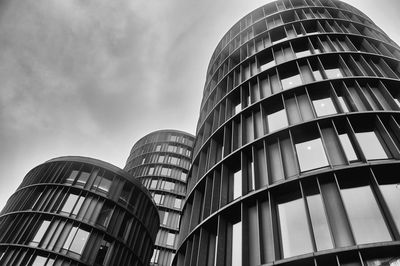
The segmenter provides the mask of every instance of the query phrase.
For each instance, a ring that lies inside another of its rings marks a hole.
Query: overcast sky
[[[35,166],[51,158],[66,155],[82,155],[104,160],[122,168],[133,144],[141,137],[154,130],[169,128],[181,130],[194,134],[198,116],[207,65],[215,46],[231,26],[250,11],[271,1],[261,0],[104,0],[36,0],[14,1],[0,0],[0,209],[15,190],[26,173]],[[359,8],[373,19],[394,40],[400,44],[400,0],[348,0],[347,2]]]

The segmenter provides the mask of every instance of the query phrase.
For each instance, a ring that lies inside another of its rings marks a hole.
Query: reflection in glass
[[[328,166],[328,161],[320,138],[312,140],[296,144],[295,147],[296,147],[297,155],[300,166],[301,171],[306,171],[327,166]]]
[[[323,250],[333,248],[330,232],[322,201],[321,194],[311,195],[306,197],[307,202],[310,214],[311,221],[315,239],[317,250]]]
[[[174,246],[175,238],[175,234],[171,233],[168,233],[167,235],[167,239],[166,244],[170,246]]]
[[[307,49],[307,50],[294,52],[296,53],[296,57],[298,58],[306,56],[311,55],[311,52]]]
[[[50,221],[46,220],[44,220],[37,231],[34,237],[29,244],[29,245],[34,246],[38,246],[38,245],[43,237],[48,228],[50,224]]]
[[[315,80],[318,81],[323,80],[323,78],[321,72],[318,70],[314,70],[313,73]]]
[[[277,130],[288,126],[288,122],[285,109],[283,109],[281,110],[268,115],[267,118],[269,132],[272,132]]]
[[[326,73],[328,79],[334,79],[343,77],[343,75],[340,69],[338,68],[334,68],[330,69],[325,69],[325,73]]]
[[[76,184],[77,186],[81,186],[83,187],[86,183],[90,175],[90,173],[88,172],[81,172],[77,181],[76,180]]]
[[[233,200],[237,198],[242,196],[242,171],[240,170],[233,174]]]
[[[399,206],[400,200],[400,184],[396,183],[397,184],[389,184],[391,183],[385,184],[381,184],[381,181],[380,184],[380,189],[383,196],[392,216],[399,231],[400,231],[400,210]]]
[[[113,209],[111,205],[107,203],[106,202],[103,206],[97,219],[97,224],[102,225],[102,226],[107,227],[108,223],[111,218],[112,213]]]
[[[362,132],[356,133],[357,140],[359,141],[362,150],[365,156],[368,160],[381,159],[387,159],[388,157],[382,146],[382,145],[374,131],[369,131],[371,132]]]
[[[319,117],[328,115],[335,114],[337,113],[336,109],[333,103],[331,98],[323,98],[325,99],[321,99],[312,101],[314,107],[317,115]]]
[[[341,106],[344,112],[349,112],[349,109],[343,97],[342,96],[338,96],[338,99]]]
[[[271,61],[270,61],[266,63],[261,65],[260,67],[261,71],[267,70],[268,69],[274,66],[275,66],[275,61],[273,60]]]
[[[182,200],[181,199],[177,199],[176,197],[174,204],[174,208],[180,209],[181,207]]]
[[[71,244],[69,248],[69,251],[79,254],[82,254],[83,249],[85,245],[89,235],[89,232],[86,231],[81,229],[78,229],[74,238],[73,239]],[[65,246],[64,247],[65,249]]]
[[[347,133],[339,135],[339,137],[340,141],[343,148],[348,161],[354,161],[358,160],[358,158],[356,154],[352,144]]]
[[[36,256],[36,257],[32,264],[30,265],[33,266],[41,266],[46,265],[47,259],[46,257],[38,256]]]
[[[232,225],[232,266],[241,266],[242,264],[242,224],[240,220],[238,223]]]
[[[287,258],[288,257],[294,256],[307,253],[313,250],[310,238],[310,234],[305,210],[302,198],[279,204],[278,205],[279,221],[281,237],[282,241],[283,257]]]
[[[302,82],[300,74],[299,74],[286,78],[282,79],[281,81],[283,89],[284,90],[285,90],[298,86],[302,85]]]
[[[67,199],[62,208],[61,211],[62,212],[69,214],[70,214],[73,209],[76,202],[78,198],[78,195],[72,194],[70,194]]]
[[[390,241],[391,237],[384,221],[376,200],[369,185],[367,186],[347,188],[342,188],[341,192],[346,210],[351,224],[355,239],[357,244],[361,244],[384,241]]]

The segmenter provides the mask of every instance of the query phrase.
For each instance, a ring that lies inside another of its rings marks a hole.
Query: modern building
[[[283,265],[287,266],[320,265],[399,265],[400,245],[400,104],[400,48],[367,16],[355,8],[341,1],[331,0],[279,0],[259,8],[244,17],[229,30],[217,46],[209,64],[196,134],[196,141],[188,177],[187,198],[184,203],[178,249],[172,264],[177,266],[234,265]]]
[[[151,257],[156,236],[159,226],[159,216],[155,205],[148,191],[138,182],[131,177],[124,171],[112,165],[98,160],[81,157],[60,157],[46,162],[36,167],[27,174],[18,189],[10,198],[0,215],[0,265],[42,266],[61,265],[140,265],[147,266]]]
[[[161,224],[156,240],[154,253],[151,259],[151,265],[170,266],[173,257],[176,251],[176,242],[179,231],[182,206],[186,193],[186,187],[187,175],[190,165],[190,161],[193,149],[194,141],[194,136],[185,132],[174,130],[161,130],[150,133],[139,140],[133,147],[124,169],[137,179],[141,181],[146,188],[150,191],[157,205],[159,211]]]

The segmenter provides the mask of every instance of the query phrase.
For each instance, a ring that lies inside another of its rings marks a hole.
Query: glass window
[[[151,182],[150,188],[152,189],[156,189],[157,185],[157,180],[155,179],[154,178]]]
[[[102,226],[107,227],[108,223],[111,218],[113,210],[113,209],[111,205],[107,203],[106,202],[103,206],[97,219],[97,224],[101,225]]]
[[[161,171],[161,175],[166,176],[170,175],[169,174],[169,170],[171,169],[167,168],[162,168]]]
[[[311,244],[309,228],[307,222],[307,218],[304,206],[303,198],[298,199],[278,204],[279,223],[282,243],[283,256],[285,258],[307,253],[313,251],[312,244]]]
[[[160,203],[161,195],[159,194],[155,194],[154,197],[154,201],[159,204]]]
[[[296,53],[296,57],[298,58],[311,55],[311,54],[310,50],[306,49],[308,50],[298,51],[294,52]]]
[[[86,198],[81,196],[75,206],[73,212],[72,210],[72,215],[75,215],[75,217],[78,213],[85,199]]]
[[[341,106],[344,112],[349,112],[349,109],[343,97],[341,96],[339,96],[338,99]]]
[[[164,161],[164,157],[166,156],[159,156],[158,161],[159,163],[163,163]]]
[[[320,70],[316,69],[318,70],[313,70],[313,73],[315,81],[319,81],[323,80],[322,74],[321,74]]]
[[[65,183],[69,183],[72,184],[76,178],[79,172],[79,170],[72,170],[71,174],[69,175],[65,181]]]
[[[164,189],[169,190],[174,190],[175,186],[175,184],[171,182],[167,181],[165,181],[164,188]]]
[[[181,207],[182,200],[177,198],[176,197],[174,204],[174,208],[180,209]]]
[[[183,181],[186,181],[187,177],[187,173],[183,173],[182,171],[181,178],[179,178]]]
[[[62,206],[61,212],[68,214],[70,214],[73,209],[76,202],[78,198],[78,195],[72,194],[70,194],[65,202],[63,208]]]
[[[148,173],[148,175],[153,175],[154,171],[154,167],[150,167]]]
[[[326,73],[328,79],[334,79],[343,77],[343,75],[340,69],[338,68],[333,68],[329,69],[325,69],[325,73]]]
[[[320,193],[312,195],[308,195],[306,198],[310,214],[311,221],[315,239],[317,250],[323,250],[333,248],[332,240],[331,239],[330,232],[322,200]]]
[[[275,61],[273,60],[268,62],[267,62],[261,65],[260,66],[261,71],[267,70],[268,69],[274,66],[275,66]]]
[[[90,173],[88,172],[81,172],[78,179],[77,178],[76,184],[77,186],[81,186],[83,187],[86,183],[90,175]]]
[[[177,146],[168,146],[168,152],[176,152]]]
[[[242,264],[242,224],[240,220],[239,222],[232,225],[232,266],[241,266]]]
[[[168,233],[167,236],[166,244],[170,246],[174,246],[175,238],[175,234],[171,233]]]
[[[400,210],[399,206],[400,200],[400,183],[395,183],[395,185],[391,179],[389,182],[385,182],[379,181],[380,189],[386,203],[391,213],[397,227],[399,231],[400,229]]]
[[[387,159],[388,157],[382,146],[382,145],[374,131],[369,131],[371,132],[360,132],[356,133],[357,140],[358,140],[362,150],[366,158],[366,159],[370,160],[381,159]]]
[[[101,180],[97,188],[103,192],[108,192],[111,186],[112,182],[113,181],[105,177],[101,177],[99,176],[96,178],[101,178]]]
[[[288,126],[288,122],[286,113],[285,109],[283,109],[281,110],[268,115],[267,118],[269,132],[272,132],[282,128],[284,128]]]
[[[233,113],[234,114],[235,114],[239,113],[242,109],[241,103],[240,102],[238,103],[234,106]]]
[[[95,264],[98,265],[103,265],[104,262],[108,251],[109,250],[111,245],[108,241],[104,240],[102,240],[100,247],[97,253],[96,259],[95,260]]]
[[[357,244],[361,244],[384,241],[390,241],[391,238],[378,206],[377,202],[369,185],[365,185],[360,187],[345,187],[341,186],[341,192],[344,203]]]
[[[176,165],[180,164],[179,163],[179,158],[173,157],[170,158],[170,163]]]
[[[47,259],[46,257],[40,256],[36,256],[36,257],[32,264],[30,265],[33,266],[41,266],[46,265]]]
[[[41,224],[34,237],[30,242],[29,245],[34,246],[38,246],[40,242],[47,230],[50,224],[50,221],[46,220],[43,220]]]
[[[161,151],[161,145],[157,145],[156,147],[156,151]]]
[[[162,224],[167,225],[167,224],[169,213],[165,211],[164,214]]]
[[[328,166],[328,161],[320,138],[300,143],[295,145],[298,159],[300,166],[301,171],[306,171],[327,166]]]
[[[339,137],[340,141],[345,153],[348,160],[350,161],[354,161],[358,160],[358,158],[356,154],[352,144],[348,135],[349,134],[340,134]]]
[[[154,264],[158,263],[159,256],[160,250],[156,249],[155,248],[150,262],[152,263],[156,263]]]
[[[333,103],[331,98],[327,97],[329,98],[320,99],[312,101],[314,108],[318,117],[335,114],[337,113],[336,109]]]
[[[64,244],[63,248],[75,253],[81,255],[83,251],[83,249],[89,236],[89,232],[86,231],[81,229],[77,229],[77,227],[73,227],[66,242]]]
[[[233,200],[237,198],[242,196],[242,172],[240,169],[233,174]]]
[[[285,90],[298,86],[302,85],[302,82],[300,74],[299,74],[286,78],[282,79],[281,81],[283,89],[284,90]]]
[[[123,201],[127,202],[129,198],[130,193],[132,188],[130,184],[127,182],[126,182],[123,187],[122,191],[120,195],[120,199]]]

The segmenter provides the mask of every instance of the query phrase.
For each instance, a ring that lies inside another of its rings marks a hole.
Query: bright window
[[[362,132],[356,133],[357,140],[359,141],[362,150],[365,156],[368,160],[383,159],[387,159],[388,157],[384,149],[375,132],[373,131],[369,131],[371,132]]]
[[[272,132],[288,126],[288,122],[285,109],[282,109],[282,110],[272,113],[267,116],[267,120],[268,124],[269,132]]]
[[[314,108],[318,117],[335,114],[337,113],[336,109],[331,99],[332,98],[323,98],[325,99],[320,99],[312,101]]]
[[[328,166],[328,161],[320,138],[296,144],[295,147],[296,147],[297,155],[300,166],[301,171],[306,171],[323,167]]]

